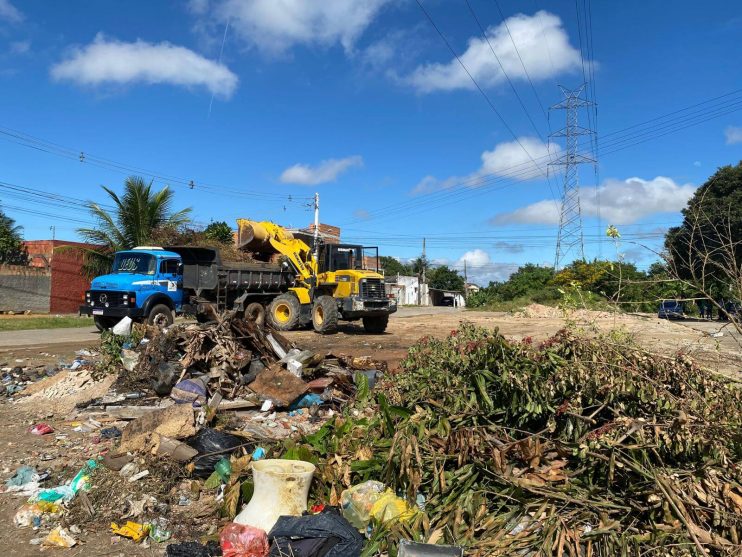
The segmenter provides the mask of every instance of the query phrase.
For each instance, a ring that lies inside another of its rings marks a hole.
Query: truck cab
[[[127,316],[136,321],[144,322],[162,328],[172,324],[175,312],[180,311],[183,303],[183,266],[181,257],[178,253],[155,247],[139,247],[115,253],[111,273],[93,279],[90,290],[85,293],[85,302],[80,308],[80,314],[93,316],[97,329],[104,330],[111,327],[122,318]]]

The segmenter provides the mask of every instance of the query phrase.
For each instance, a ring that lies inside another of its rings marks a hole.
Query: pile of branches
[[[399,373],[389,376],[369,398],[357,400],[355,412],[348,412],[303,441],[318,463],[322,481],[313,494],[317,500],[335,503],[342,488],[370,479],[382,481],[422,509],[412,522],[377,524],[363,555],[395,550],[399,538],[464,545],[468,555],[737,555],[742,549],[742,391],[736,386],[703,370],[682,354],[664,358],[647,352],[619,333],[588,339],[565,330],[541,344],[508,341],[498,333],[466,324],[443,340],[423,339],[411,349]]]

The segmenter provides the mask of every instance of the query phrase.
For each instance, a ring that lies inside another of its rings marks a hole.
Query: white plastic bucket
[[[313,464],[304,461],[273,459],[267,459],[252,463],[254,490],[251,500],[235,518],[234,522],[255,527],[263,530],[267,533],[271,530],[280,516],[299,516],[306,510],[309,491],[315,468]]]

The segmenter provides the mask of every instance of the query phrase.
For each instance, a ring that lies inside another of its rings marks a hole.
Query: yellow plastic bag
[[[119,526],[115,523],[111,523],[111,528],[113,533],[120,536],[129,538],[136,542],[140,541],[149,533],[149,524],[143,524],[127,521],[123,526]]]
[[[373,504],[370,511],[370,516],[381,523],[396,520],[402,522],[406,522],[414,518],[416,511],[408,505],[405,500],[395,495],[391,490],[387,490]]]
[[[51,531],[43,541],[43,545],[56,547],[71,548],[77,544],[77,540],[76,540],[60,526],[58,526]]]

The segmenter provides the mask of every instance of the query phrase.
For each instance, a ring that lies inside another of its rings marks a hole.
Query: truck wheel
[[[263,326],[265,322],[265,309],[263,305],[257,302],[249,303],[244,312],[245,319],[247,319],[255,322],[255,324],[259,326]]]
[[[312,309],[312,324],[315,332],[322,334],[332,334],[337,332],[338,313],[337,302],[332,296],[325,295],[317,298]]]
[[[268,310],[268,317],[271,324],[277,329],[283,331],[291,330],[297,327],[300,320],[301,306],[297,297],[292,294],[282,294],[274,299],[270,304]]]
[[[94,323],[98,331],[102,332],[111,328],[115,325],[117,319],[98,316],[94,316]]]
[[[386,329],[388,324],[389,316],[384,314],[383,316],[365,317],[362,319],[364,328],[367,333],[374,334],[382,334]]]
[[[170,308],[163,304],[156,304],[151,310],[147,318],[147,324],[158,328],[159,329],[163,329],[172,325],[174,321],[173,314]]]

